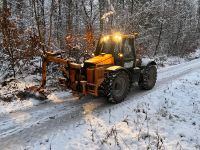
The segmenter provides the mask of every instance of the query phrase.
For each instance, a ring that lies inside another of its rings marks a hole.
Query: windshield
[[[115,47],[116,44],[114,42],[110,40],[111,41],[102,42],[101,45],[101,53],[112,54],[113,54]]]
[[[97,52],[96,55],[98,55],[102,53],[111,54],[118,54],[120,49],[120,43],[122,42],[117,42],[113,40],[112,39],[111,37],[110,39],[109,39],[105,41],[99,41],[96,52]]]

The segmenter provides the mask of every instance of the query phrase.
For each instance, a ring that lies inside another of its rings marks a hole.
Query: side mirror
[[[138,38],[139,34],[138,32],[134,32],[133,35],[134,33],[135,38]]]

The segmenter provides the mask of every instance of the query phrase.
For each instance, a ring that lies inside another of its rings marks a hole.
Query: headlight
[[[121,58],[124,56],[122,55],[124,54],[120,53],[117,55]]]

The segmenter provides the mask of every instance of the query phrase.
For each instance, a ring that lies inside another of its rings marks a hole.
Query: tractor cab
[[[131,68],[134,67],[136,58],[135,43],[135,37],[134,35],[130,35],[112,34],[114,35],[109,35],[103,36],[99,39],[96,50],[94,53],[94,56],[100,56],[111,54],[114,60],[114,64],[120,66],[127,68]]]

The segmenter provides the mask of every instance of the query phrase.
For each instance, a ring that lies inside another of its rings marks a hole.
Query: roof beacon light
[[[115,33],[113,37],[116,42],[121,42],[122,41],[122,37],[121,34],[117,33]]]
[[[104,36],[102,39],[103,42],[105,42],[109,40],[109,36]]]

